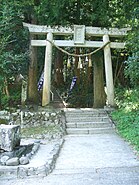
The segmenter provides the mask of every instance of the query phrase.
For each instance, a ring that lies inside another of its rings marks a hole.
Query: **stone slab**
[[[13,150],[15,147],[20,145],[20,126],[16,125],[1,125],[0,128],[0,141],[1,147],[0,145],[1,149],[2,149],[6,151],[13,151]]]

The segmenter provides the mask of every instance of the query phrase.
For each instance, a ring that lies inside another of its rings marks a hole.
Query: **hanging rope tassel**
[[[89,63],[88,67],[92,67],[92,62],[91,55],[89,55]]]
[[[76,68],[81,69],[83,68],[81,60],[81,57],[79,57],[78,66],[78,67]]]
[[[75,64],[75,57],[72,57],[72,60],[74,66]]]
[[[69,58],[68,56],[67,67],[68,68],[72,67],[71,66],[71,63]]]
[[[88,62],[88,57],[86,55],[85,60],[85,62]]]

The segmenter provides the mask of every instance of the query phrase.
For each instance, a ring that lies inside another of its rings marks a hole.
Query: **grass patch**
[[[117,93],[116,94],[116,100],[118,107],[118,109],[113,112],[112,113],[111,115],[113,120],[115,121],[117,130],[118,130],[119,134],[123,137],[134,146],[137,151],[139,152],[139,89],[118,89]]]
[[[123,137],[134,146],[137,151],[139,152],[139,111],[131,112],[127,112],[122,109],[120,109],[118,110],[113,112],[112,115],[113,120],[116,122],[116,127],[120,135]]]
[[[0,119],[0,125],[3,124],[4,124],[8,125],[8,121],[4,119]]]
[[[30,138],[35,138],[39,136],[41,137],[45,137],[45,135],[53,135],[61,131],[60,130],[60,129],[58,125],[51,125],[47,126],[41,126],[26,128],[22,128],[21,130],[21,134],[22,136],[27,138],[32,137]]]

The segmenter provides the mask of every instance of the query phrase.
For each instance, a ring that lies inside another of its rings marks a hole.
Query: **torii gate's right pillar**
[[[106,47],[105,45],[104,52],[104,57],[105,69],[106,83],[107,93],[107,97],[108,105],[112,106],[113,107],[115,105],[114,100],[114,89],[113,78],[112,65],[111,54],[110,45],[109,43]],[[104,35],[103,38],[103,40],[104,44],[108,42],[109,42],[109,37],[108,35]]]

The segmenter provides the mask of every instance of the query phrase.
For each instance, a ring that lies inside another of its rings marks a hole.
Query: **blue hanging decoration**
[[[69,98],[74,87],[76,83],[77,79],[76,75],[75,77],[72,78],[72,80],[69,91],[68,92],[67,99],[66,97],[66,102],[67,102]]]
[[[41,91],[43,87],[44,79],[44,73],[43,71],[37,85],[38,87],[38,91]]]
[[[75,85],[77,80],[77,77],[76,76],[72,78],[72,80],[70,88],[70,92],[71,92]]]

